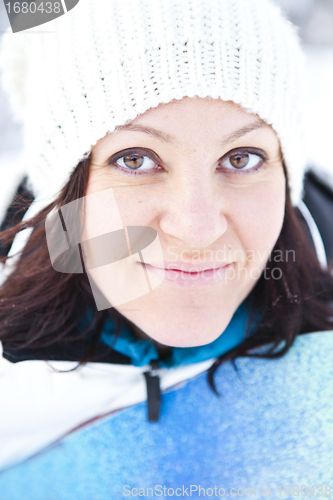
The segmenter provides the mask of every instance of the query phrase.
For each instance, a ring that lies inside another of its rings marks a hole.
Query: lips
[[[159,263],[146,263],[146,264],[154,267],[160,269],[176,271],[191,274],[201,273],[205,271],[212,270],[217,270],[225,267],[229,265],[230,263],[219,262],[219,263],[198,264],[198,263],[189,264],[185,264],[179,265],[171,263],[170,264],[166,263],[163,264]]]
[[[222,268],[220,262],[218,267],[213,268],[205,266],[205,269],[200,270],[196,270],[196,266],[192,265],[192,272],[188,265],[186,270],[177,268],[173,265],[168,268],[164,267],[159,267],[140,262],[139,264],[143,266],[147,270],[148,274],[151,273],[163,281],[165,284],[177,287],[196,288],[215,284],[224,279],[226,275],[228,268],[232,266],[232,263],[228,264],[224,264]]]

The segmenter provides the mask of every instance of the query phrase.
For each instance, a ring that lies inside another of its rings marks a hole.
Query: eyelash
[[[128,149],[120,152],[110,158],[107,163],[110,166],[118,170],[122,174],[131,176],[144,175],[153,175],[149,172],[153,171],[155,174],[161,171],[154,168],[150,169],[142,170],[137,169],[133,170],[119,166],[116,162],[120,159],[122,159],[126,156],[148,158],[160,167],[160,165],[152,153],[150,157],[147,152],[139,149]],[[244,155],[245,154],[253,154],[261,158],[259,165],[250,169],[245,169],[246,166],[241,169],[233,168],[225,168],[232,175],[249,175],[253,174],[264,166],[267,159],[267,157],[263,151],[256,148],[247,147],[249,148],[242,148],[230,151],[230,152],[218,162],[221,163],[238,154]]]

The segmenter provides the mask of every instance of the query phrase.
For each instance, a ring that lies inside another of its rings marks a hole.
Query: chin
[[[150,338],[161,344],[172,347],[195,347],[209,344],[218,338],[225,331],[241,301],[242,297],[234,296],[229,292],[229,297],[222,297],[217,301],[213,294],[191,294],[182,294],[176,301],[174,297],[156,297],[153,303],[149,294],[117,308],[119,312],[132,322]]]
[[[156,327],[151,329],[146,327],[145,331],[152,339],[161,344],[172,347],[180,347],[184,348],[189,347],[196,347],[209,344],[216,340],[224,331],[230,322],[230,318],[226,318],[224,322],[219,322],[220,326],[212,327],[211,323],[209,322],[199,328],[197,324],[187,325],[178,325],[178,327],[171,330],[162,328],[160,330]]]

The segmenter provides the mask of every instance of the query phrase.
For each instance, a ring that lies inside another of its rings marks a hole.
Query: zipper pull
[[[146,378],[147,395],[148,417],[148,421],[153,422],[157,422],[159,419],[160,410],[161,406],[161,400],[160,379],[158,375],[156,374],[159,367],[157,360],[152,360],[150,364],[150,368],[148,372],[144,372],[145,380]]]

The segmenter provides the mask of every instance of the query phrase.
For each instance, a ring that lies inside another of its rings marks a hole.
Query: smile
[[[167,269],[155,267],[149,264],[139,263],[148,272],[161,279],[164,277],[163,282],[169,285],[186,288],[197,288],[214,284],[222,280],[225,276],[228,270],[232,265],[232,263],[226,265],[219,268],[211,269],[195,272],[186,271],[175,269]]]

